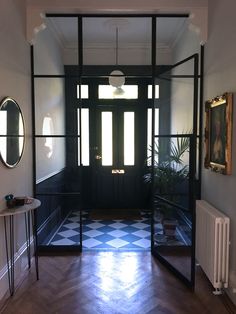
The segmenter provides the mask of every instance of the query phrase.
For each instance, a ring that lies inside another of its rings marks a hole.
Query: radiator
[[[197,200],[196,203],[196,259],[216,290],[220,290],[222,288],[228,288],[229,259],[229,218],[205,201],[203,200]]]

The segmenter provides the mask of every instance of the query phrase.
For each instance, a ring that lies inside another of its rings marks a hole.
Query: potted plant
[[[180,201],[180,193],[181,185],[185,182],[188,177],[189,171],[189,167],[184,161],[184,156],[189,150],[189,137],[177,137],[176,140],[170,140],[168,144],[163,146],[155,144],[154,150],[151,152],[155,155],[154,162],[153,175],[151,166],[148,167],[148,172],[144,176],[144,182],[151,185],[153,178],[154,180],[154,191],[155,195],[163,198],[170,202],[175,203]],[[161,212],[162,218],[162,223],[165,235],[174,235],[177,223],[178,223],[173,211],[173,206],[157,198],[156,200],[156,204],[159,209],[159,215]]]

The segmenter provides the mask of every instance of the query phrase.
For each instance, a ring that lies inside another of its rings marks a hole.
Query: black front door
[[[139,208],[142,204],[141,190],[142,182],[142,173],[143,167],[145,146],[144,139],[142,135],[143,121],[141,121],[142,114],[142,110],[136,103],[130,103],[126,100],[110,100],[108,104],[98,105],[94,112],[96,124],[96,132],[92,132],[94,139],[94,145],[91,150],[91,158],[93,190],[93,204],[94,208],[107,208],[111,209],[115,208],[119,209],[126,208]]]

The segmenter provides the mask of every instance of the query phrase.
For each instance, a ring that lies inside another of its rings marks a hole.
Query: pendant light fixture
[[[109,84],[114,87],[116,88],[113,93],[114,96],[120,96],[124,94],[124,89],[123,91],[122,87],[125,83],[125,77],[123,72],[119,70],[114,70],[110,73],[109,80]],[[115,53],[116,61],[115,65],[118,66],[118,28],[116,25],[116,48]]]

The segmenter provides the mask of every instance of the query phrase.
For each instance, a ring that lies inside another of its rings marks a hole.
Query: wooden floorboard
[[[12,298],[11,297],[1,313],[8,314],[71,314],[75,313],[82,314],[161,314],[228,314],[229,312],[224,305],[221,298],[212,294],[212,288],[201,271],[197,271],[196,289],[194,293],[187,288],[147,252],[85,252],[78,256],[61,256],[49,257],[43,256],[39,258],[40,280],[36,282],[34,270],[29,273]]]

